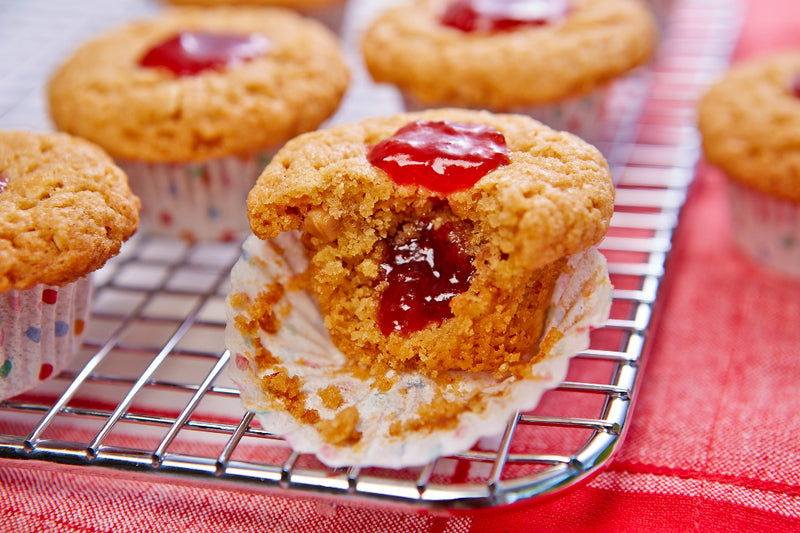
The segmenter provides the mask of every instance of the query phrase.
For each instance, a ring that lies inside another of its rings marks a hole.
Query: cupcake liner
[[[77,352],[82,340],[88,313],[92,286],[88,276],[61,287],[41,285],[22,291],[10,290],[0,295],[0,378],[0,400],[14,396],[32,388],[64,369]]]
[[[457,453],[471,448],[480,438],[500,434],[513,412],[533,409],[545,391],[558,385],[566,375],[570,357],[588,346],[590,329],[604,325],[609,313],[612,291],[604,257],[594,248],[570,257],[568,271],[558,279],[541,346],[541,361],[530,364],[525,378],[478,373],[444,372],[437,381],[415,372],[397,374],[389,389],[376,386],[375,378],[356,375],[346,369],[346,358],[331,342],[314,299],[307,291],[291,290],[292,279],[306,269],[306,259],[297,233],[289,232],[266,242],[251,235],[244,243],[242,256],[232,271],[231,291],[226,308],[227,319],[226,344],[233,356],[228,372],[240,391],[243,407],[254,412],[266,430],[283,436],[296,452],[315,454],[324,463],[332,467],[354,465],[398,468],[424,464],[439,456]],[[315,409],[322,420],[330,420],[345,410],[358,409],[358,422],[355,428],[362,435],[356,443],[334,445],[326,440],[315,425],[300,422],[279,402],[261,389],[261,379],[276,372],[275,366],[259,370],[253,354],[259,342],[286,370],[288,375],[301,377],[306,409]],[[242,335],[235,323],[250,319],[233,305],[231,299],[243,293],[253,299],[266,288],[277,284],[287,289],[274,308],[280,317],[280,328],[272,335],[260,329],[257,339]],[[392,436],[392,425],[411,420],[422,407],[443,403],[457,408],[450,413],[457,419],[453,426],[414,430],[405,428],[397,435]],[[319,392],[332,386],[339,390],[343,401],[336,409],[327,408]]]
[[[601,87],[584,95],[552,103],[526,106],[519,106],[492,111],[527,115],[559,131],[566,131],[574,134],[591,144],[596,145],[601,139],[603,115],[608,91],[608,87]],[[418,111],[432,107],[421,102],[407,92],[401,94],[406,111]],[[443,107],[453,107],[444,104]]]
[[[729,189],[733,220],[733,238],[736,245],[757,262],[775,271],[794,277],[800,277],[800,204],[780,198],[770,196],[730,180]]]
[[[200,162],[174,163],[158,163],[139,161],[122,161],[118,163],[127,174],[131,188],[142,200],[141,220],[143,233],[178,237],[191,242],[202,240],[231,241],[242,237],[249,228],[246,212],[246,198],[261,172],[275,152],[270,151],[251,156],[233,156]]]

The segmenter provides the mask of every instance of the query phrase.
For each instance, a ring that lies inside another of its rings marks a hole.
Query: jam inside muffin
[[[262,35],[255,33],[244,35],[231,33],[193,32],[188,31],[178,33],[149,49],[140,60],[140,65],[144,67],[164,67],[178,76],[193,76],[208,70],[221,70],[230,65],[256,58],[266,53],[269,48],[269,40]]]
[[[474,32],[479,31],[486,32],[509,31],[520,27],[545,25],[565,17],[569,9],[569,3],[565,0],[456,0],[449,4],[440,19],[443,25],[455,28],[465,32]]]
[[[295,280],[294,286],[308,289],[315,297],[331,339],[353,366],[378,377],[413,370],[434,377],[449,370],[514,375],[535,358],[557,278],[566,271],[567,257],[598,242],[608,226],[613,204],[613,186],[607,165],[597,150],[572,135],[554,131],[527,117],[452,109],[400,115],[322,130],[293,139],[272,159],[248,198],[248,215],[255,235],[269,239],[286,230],[299,229],[308,261],[307,270]],[[479,133],[477,142],[470,132],[465,136],[480,149],[467,148],[465,157],[449,155],[449,165],[441,165],[442,154],[430,148],[442,142],[452,149],[455,137],[430,134],[423,143],[403,146],[400,168],[448,167],[450,171],[439,174],[432,188],[425,180],[400,180],[370,161],[373,149],[411,129],[448,123],[469,125],[458,129]],[[464,185],[462,173],[470,174],[487,161],[493,161],[471,185]],[[451,178],[459,184],[455,191],[441,192],[436,188]]]
[[[450,301],[456,296],[466,291],[475,268],[472,264],[474,257],[468,252],[466,235],[470,228],[466,223],[448,222],[435,229],[432,222],[422,220],[406,225],[387,248],[381,267],[381,281],[385,286],[380,298],[378,321],[382,334],[387,335],[396,332],[402,334],[420,330],[433,322],[439,322],[452,316]]]
[[[387,245],[381,265],[380,283],[383,287],[378,312],[379,327],[384,335],[395,333],[406,334],[423,329],[430,323],[438,323],[452,316],[450,302],[457,295],[466,292],[475,269],[472,263],[474,256],[468,251],[468,234],[472,226],[462,221],[449,221],[436,228],[431,220],[419,220],[404,225]],[[370,150],[368,158],[371,163],[387,172],[396,184],[420,185],[437,192],[445,193],[469,188],[490,171],[509,162],[507,145],[502,134],[490,126],[479,124],[442,121],[414,121],[402,127],[392,136],[381,141]]]

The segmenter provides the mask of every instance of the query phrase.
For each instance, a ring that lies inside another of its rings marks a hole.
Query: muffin
[[[416,370],[436,375],[437,370],[493,371],[524,358],[534,348],[540,336],[554,281],[563,269],[566,257],[597,243],[607,230],[613,207],[613,187],[606,163],[596,150],[571,135],[552,130],[528,118],[451,109],[395,116],[300,136],[286,145],[262,174],[248,199],[248,214],[254,235],[266,240],[288,230],[301,229],[309,261],[307,285],[318,301],[334,344],[357,364],[373,369]],[[444,152],[433,166],[411,163],[417,146],[424,148],[440,140]],[[420,177],[408,171],[420,168]]]
[[[244,204],[247,193],[273,152],[289,138],[315,128],[336,110],[350,77],[338,39],[323,25],[282,8],[173,8],[147,20],[130,23],[81,46],[54,74],[47,89],[51,117],[57,128],[97,143],[116,159],[129,176],[132,189],[142,197],[144,230],[188,239],[232,239],[247,228]]]
[[[776,271],[796,277],[800,276],[800,52],[787,52],[753,59],[734,66],[703,95],[699,105],[699,127],[706,159],[724,171],[728,179],[733,218],[733,239],[737,246],[757,262]]]
[[[530,408],[541,375],[536,365],[551,357],[586,347],[588,331],[606,319],[610,292],[604,260],[594,247],[607,231],[613,207],[614,189],[609,168],[597,149],[568,133],[555,131],[529,117],[460,109],[439,109],[370,119],[301,135],[286,144],[266,168],[248,197],[248,214],[254,235],[247,239],[243,255],[232,274],[226,342],[234,357],[234,381],[240,384],[247,407],[274,417],[288,417],[276,424],[281,428],[293,419],[330,461],[332,450],[370,448],[376,454],[375,440],[442,433],[436,439],[478,434],[505,421],[506,408]],[[295,448],[305,449],[296,432],[288,431]],[[465,420],[478,415],[480,429]],[[528,383],[520,390],[506,388],[512,384]],[[440,451],[444,443],[437,440],[433,448]],[[496,414],[488,425],[484,414]]]
[[[346,0],[167,0],[170,4],[179,5],[191,5],[211,7],[226,5],[281,7],[295,10],[304,15],[317,19],[336,33],[340,33],[345,13]]]
[[[60,133],[34,133],[18,131],[0,131],[0,399],[8,398],[29,389],[63,369],[76,352],[81,340],[88,312],[91,289],[90,274],[119,252],[122,243],[136,231],[138,224],[139,199],[130,192],[125,175],[100,148],[86,141]]]
[[[416,0],[387,10],[368,26],[362,40],[362,52],[369,71],[375,81],[393,84],[401,91],[408,109],[415,110],[426,107],[451,106],[488,109],[497,112],[516,112],[528,114],[557,129],[570,131],[591,142],[596,142],[608,84],[649,60],[655,47],[657,32],[651,9],[638,0],[552,0],[548,2],[506,2],[499,10],[497,4],[472,0]]]

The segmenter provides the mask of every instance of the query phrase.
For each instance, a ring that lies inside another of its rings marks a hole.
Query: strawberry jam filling
[[[414,121],[401,128],[391,137],[380,142],[371,149],[368,155],[369,162],[386,171],[398,185],[420,185],[436,192],[447,193],[470,188],[482,177],[496,168],[509,163],[509,152],[503,135],[493,127],[480,124],[442,121]]]
[[[467,290],[474,271],[473,258],[466,246],[469,228],[467,222],[447,222],[436,228],[431,221],[421,220],[402,229],[388,247],[380,267],[386,287],[381,294],[378,313],[379,327],[384,335],[395,333],[406,334],[421,330],[431,323],[439,323],[452,316],[450,300]],[[448,193],[468,189],[489,172],[510,162],[509,151],[503,135],[493,127],[481,124],[443,121],[414,121],[402,127],[391,137],[380,142],[369,151],[368,158],[371,163],[387,172],[394,182],[401,185],[418,185],[440,193]]]
[[[524,26],[538,26],[545,25],[565,17],[569,9],[569,4],[567,0],[456,0],[449,5],[440,18],[441,24],[467,32],[494,32],[509,31]]]
[[[453,298],[467,290],[473,271],[472,258],[466,248],[466,222],[448,222],[435,229],[431,221],[417,221],[410,232],[405,232],[390,245],[386,252],[381,266],[383,278],[389,283],[381,296],[378,314],[379,327],[384,335],[395,333],[408,334],[422,329],[430,323],[439,323],[453,314],[448,304]]]
[[[178,76],[193,76],[209,70],[219,71],[230,65],[251,60],[264,54],[269,49],[269,41],[263,35],[255,34],[246,35],[202,32],[180,32],[150,49],[140,60],[141,67],[166,68]]]

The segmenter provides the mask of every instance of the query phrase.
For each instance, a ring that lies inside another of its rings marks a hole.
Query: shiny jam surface
[[[1,172],[0,174],[0,193],[1,193],[7,188],[8,180]]]
[[[473,258],[466,249],[464,236],[466,223],[448,222],[435,229],[430,221],[417,221],[409,239],[398,239],[389,246],[381,265],[383,277],[389,284],[381,295],[378,316],[379,327],[385,336],[393,333],[408,334],[422,329],[431,323],[439,323],[452,315],[449,303],[453,298],[467,290],[474,269],[472,262]]]
[[[420,185],[436,192],[447,193],[470,188],[482,177],[496,168],[509,163],[509,153],[504,136],[492,127],[481,124],[439,121],[414,121],[401,128],[391,137],[380,142],[371,149],[368,155],[369,162],[386,171],[398,185]]]
[[[564,17],[569,9],[569,2],[565,0],[454,0],[447,8],[440,18],[442,24],[467,32],[490,32],[509,31],[522,26],[531,26],[544,25]]]
[[[146,67],[160,67],[168,69],[178,76],[193,76],[208,70],[221,70],[230,65],[253,59],[265,53],[269,47],[269,40],[262,35],[256,34],[245,35],[202,32],[181,32],[171,37],[152,48],[141,58],[140,65]]]

